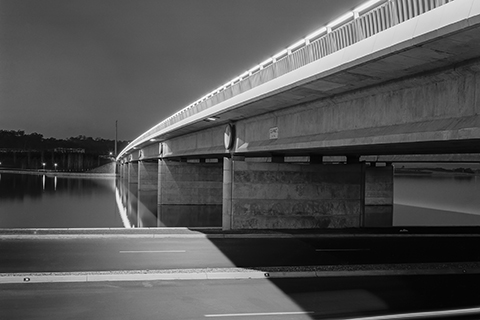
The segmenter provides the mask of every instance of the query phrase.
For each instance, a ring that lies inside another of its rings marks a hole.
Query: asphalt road
[[[316,278],[260,280],[155,281],[133,282],[65,283],[0,285],[0,318],[12,320],[17,319],[87,319],[91,320],[122,319],[322,319],[348,319],[362,317],[476,307],[480,306],[479,275],[453,275],[445,276],[361,277]],[[476,316],[478,319],[480,309],[476,309]],[[456,319],[453,315],[447,319]]]
[[[361,264],[480,261],[480,237],[406,237],[402,238],[386,237],[354,238],[314,238],[266,239],[258,238],[250,239],[162,238],[158,239],[132,238],[120,238],[68,239],[18,239],[0,238],[0,273],[29,272],[62,272],[128,270],[150,270],[188,268],[295,266]]]

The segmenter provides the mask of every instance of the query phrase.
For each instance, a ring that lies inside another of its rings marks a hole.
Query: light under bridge
[[[151,128],[122,150],[117,158],[121,174],[138,203],[137,216],[155,216],[159,226],[221,226],[225,229],[278,228],[315,228],[376,227],[391,226],[393,212],[393,167],[388,163],[380,165],[364,161],[366,156],[478,153],[480,149],[480,0],[379,0],[369,1],[247,71]],[[142,201],[149,198],[157,201]]]

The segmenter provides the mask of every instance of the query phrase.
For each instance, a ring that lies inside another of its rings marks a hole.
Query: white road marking
[[[147,251],[119,251],[119,253],[184,253],[187,251],[185,250],[159,250],[157,251],[151,250]]]
[[[334,248],[330,249],[316,249],[317,252],[328,252],[345,251],[370,251],[370,249],[368,248],[335,248],[337,249]]]
[[[298,312],[279,312],[259,313],[247,313],[227,314],[213,314],[205,315],[205,317],[242,317],[263,316],[276,316],[297,315],[301,315],[312,314],[315,312],[309,311],[302,311]]]
[[[389,320],[396,319],[394,320],[405,319],[423,319],[435,317],[435,319],[440,317],[462,316],[469,315],[480,314],[480,308],[470,308],[468,309],[463,309],[449,310],[439,311],[423,312],[400,314],[387,315],[381,316],[377,316],[357,318],[351,318],[347,320]]]

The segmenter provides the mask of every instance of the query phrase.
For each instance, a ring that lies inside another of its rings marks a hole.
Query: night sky
[[[64,138],[81,135],[111,139],[115,138],[115,121],[118,120],[118,139],[131,140],[192,102],[364,2],[364,0],[0,0],[0,130],[24,130],[28,133],[37,132],[47,137]]]

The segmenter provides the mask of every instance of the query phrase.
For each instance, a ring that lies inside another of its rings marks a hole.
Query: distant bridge
[[[156,125],[129,144],[118,156],[121,174],[138,194],[132,193],[142,204],[142,194],[155,194],[158,200],[155,206],[140,209],[156,217],[159,225],[221,225],[225,228],[299,228],[385,226],[391,225],[393,197],[393,168],[389,165],[366,164],[361,156],[382,155],[476,153],[480,151],[480,0],[373,0],[364,4],[242,74]],[[326,164],[327,160],[340,156],[346,158],[337,165]]]

